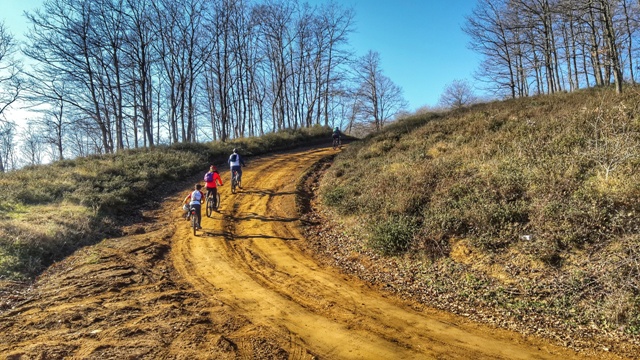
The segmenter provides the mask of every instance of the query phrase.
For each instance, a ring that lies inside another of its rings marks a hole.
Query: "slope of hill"
[[[387,288],[420,301],[475,318],[532,333],[543,333],[575,347],[595,338],[604,348],[637,346],[640,336],[640,173],[640,89],[630,87],[622,96],[605,89],[484,104],[448,113],[419,115],[396,123],[343,151],[320,181],[320,200],[333,210],[324,214],[340,224],[330,241],[319,240],[318,250],[327,252],[336,262]],[[368,257],[366,269],[354,258]]]

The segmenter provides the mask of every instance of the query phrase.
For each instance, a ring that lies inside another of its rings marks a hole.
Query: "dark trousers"
[[[231,166],[231,173],[233,177],[233,172],[234,170],[238,172],[238,178],[241,182],[242,174],[241,166]]]
[[[217,187],[215,188],[211,188],[207,187],[206,190],[207,190],[206,197],[207,198],[209,198],[210,194],[213,198],[215,202],[216,199],[217,193]]]
[[[197,217],[198,223],[200,226],[202,225],[201,220],[202,222],[201,209],[201,204],[190,204],[190,207],[195,209]]]

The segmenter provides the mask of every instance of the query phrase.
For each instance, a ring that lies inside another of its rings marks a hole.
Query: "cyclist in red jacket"
[[[224,186],[221,178],[215,165],[211,165],[209,171],[205,174],[204,178],[206,190],[206,198],[209,198],[210,194],[215,199],[217,195],[217,186]]]

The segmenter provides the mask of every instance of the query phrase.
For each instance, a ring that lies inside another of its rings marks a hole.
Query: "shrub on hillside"
[[[413,237],[419,227],[416,219],[407,216],[399,215],[394,215],[386,219],[374,223],[372,227],[372,234],[368,242],[369,247],[385,255],[397,255],[402,253],[409,249],[412,244]]]
[[[347,187],[337,185],[332,187],[326,188],[321,192],[320,196],[324,204],[338,209],[338,212],[343,215],[347,215],[356,213],[358,207],[355,198],[353,190]]]

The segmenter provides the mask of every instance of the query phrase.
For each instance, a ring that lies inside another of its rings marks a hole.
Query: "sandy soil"
[[[194,237],[187,221],[180,218],[179,204],[189,189],[168,198],[159,209],[148,213],[144,222],[127,229],[129,235],[86,248],[52,267],[27,289],[5,285],[0,292],[0,355],[7,359],[56,359],[60,358],[99,359],[245,359],[554,359],[586,358],[571,350],[555,346],[543,340],[477,324],[462,318],[397,298],[337,269],[321,265],[305,247],[300,215],[296,209],[296,186],[305,170],[334,151],[324,148],[276,155],[251,161],[243,176],[244,189],[236,195],[230,193],[228,172],[223,174],[220,211],[203,220],[203,229]],[[616,358],[613,354],[603,353],[593,358]]]

